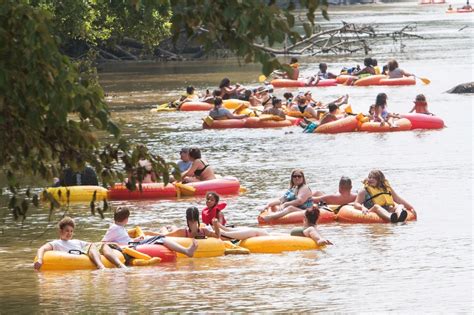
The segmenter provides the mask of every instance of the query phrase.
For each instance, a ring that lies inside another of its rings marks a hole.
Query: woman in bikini
[[[216,179],[216,177],[212,168],[208,163],[201,158],[201,153],[200,149],[196,148],[191,148],[189,151],[189,156],[192,163],[190,168],[181,174],[183,183],[195,182]]]
[[[199,214],[199,210],[195,207],[189,207],[186,211],[186,215],[187,227],[179,228],[173,227],[169,227],[165,228],[169,231],[164,230],[160,231],[166,236],[183,237],[202,239],[208,237],[220,238],[215,232],[208,228],[201,228],[200,225]]]

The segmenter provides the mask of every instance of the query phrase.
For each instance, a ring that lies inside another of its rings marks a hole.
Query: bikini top
[[[202,174],[209,165],[210,164],[206,164],[201,160],[199,160],[203,163],[204,167],[203,168],[199,170],[195,170],[194,172],[195,176],[199,177],[199,176],[203,175]]]

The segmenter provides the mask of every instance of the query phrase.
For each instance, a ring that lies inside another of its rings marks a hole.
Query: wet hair
[[[190,148],[189,152],[189,156],[194,159],[201,159],[201,152],[199,148],[197,148],[193,147],[195,148]]]
[[[294,57],[292,57],[290,61],[291,64],[297,63],[298,61],[298,59]]]
[[[224,78],[224,80],[223,78],[220,84],[219,87],[221,89],[224,87],[229,87],[230,85],[230,80],[228,78]]]
[[[369,110],[369,114],[370,112],[375,110],[375,105],[370,105]]]
[[[392,71],[398,68],[399,66],[397,61],[393,59],[392,61],[391,59],[388,63],[388,70],[391,71]]]
[[[327,70],[327,64],[325,63],[321,63],[319,64],[319,68],[322,72],[324,67],[325,70]]]
[[[418,94],[415,99],[415,101],[420,102],[426,102],[426,98],[424,94]]]
[[[385,64],[382,68],[382,74],[385,74],[388,70],[388,66],[386,65]]]
[[[386,184],[386,179],[383,173],[379,170],[373,170],[369,173],[368,177],[372,177],[376,179],[377,182],[376,187],[381,189],[387,192],[388,188]]]
[[[306,102],[306,101],[305,97],[300,96],[300,97],[297,98],[297,103],[300,104],[305,104]]]
[[[272,100],[272,105],[275,106],[279,103],[281,103],[281,99],[274,97]]]
[[[311,209],[307,209],[305,212],[305,217],[309,224],[312,225],[316,225],[317,222],[320,214],[320,211],[318,207],[312,207]]]
[[[221,96],[222,92],[220,89],[215,89],[212,94],[215,98],[216,97]]]
[[[73,228],[74,230],[75,226],[75,223],[73,219],[69,217],[65,217],[59,221],[58,226],[60,230],[62,230],[67,226],[69,226]]]
[[[340,177],[339,186],[341,188],[345,188],[349,190],[352,188],[352,182],[350,178],[345,176]]]
[[[306,182],[305,176],[303,170],[299,169],[294,169],[291,174],[290,183],[289,187],[292,188],[294,186],[293,181],[293,175],[295,175],[295,173],[300,173],[302,176],[302,180],[303,178],[302,184],[299,186],[297,187],[299,188],[307,183]]]
[[[374,67],[378,65],[378,61],[376,59],[372,59],[372,66],[374,66]]]
[[[214,106],[218,106],[222,105],[223,101],[221,97],[215,97],[214,102]]]
[[[285,99],[289,99],[294,97],[292,93],[288,92],[285,92],[283,95],[283,96]]]
[[[193,94],[195,90],[196,89],[192,86],[188,86],[186,89],[187,94]]]
[[[115,210],[114,215],[114,221],[117,222],[121,222],[130,217],[130,210],[126,207],[119,207]]]
[[[189,229],[189,223],[190,221],[199,223],[198,224],[198,226],[200,225],[199,214],[199,210],[195,207],[188,207],[186,211],[186,215],[187,225]]]
[[[210,196],[212,196],[215,200],[215,205],[217,205],[220,199],[219,195],[215,192],[214,191],[210,191],[206,193],[206,199]]]
[[[253,93],[251,89],[247,89],[246,91],[245,89],[244,96],[248,98],[253,94],[251,93]]]
[[[334,104],[330,104],[328,107],[330,113],[336,111],[338,108],[338,106]]]
[[[387,102],[387,95],[384,93],[379,93],[376,97],[375,105],[381,106],[385,106]]]
[[[364,60],[364,66],[368,67],[371,66],[372,66],[372,58],[368,57],[367,56]]]

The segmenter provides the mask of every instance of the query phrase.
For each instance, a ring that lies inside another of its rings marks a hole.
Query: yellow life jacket
[[[289,65],[291,66],[289,67],[296,68],[294,69],[299,68],[299,64],[298,63],[294,63]]]
[[[364,182],[364,187],[366,191],[370,196],[370,199],[364,201],[364,203],[368,201],[370,201],[374,204],[376,204],[382,206],[394,206],[395,204],[391,193],[391,189],[389,185],[388,181],[385,181],[385,186],[387,187],[387,191],[385,191],[379,188],[368,185],[367,181]]]

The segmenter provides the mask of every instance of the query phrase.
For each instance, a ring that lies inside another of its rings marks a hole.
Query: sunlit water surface
[[[202,130],[201,113],[184,112],[152,114],[142,105],[160,103],[179,93],[189,83],[200,89],[216,86],[223,75],[246,84],[256,84],[259,66],[238,67],[235,62],[214,61],[155,64],[144,63],[121,65],[113,71],[106,67],[102,79],[112,105],[139,106],[139,110],[118,111],[113,114],[130,137],[147,144],[154,152],[174,161],[181,146],[199,146],[218,174],[236,176],[248,192],[240,196],[223,197],[228,204],[225,214],[228,220],[240,226],[256,226],[258,209],[269,199],[280,195],[288,185],[290,171],[296,167],[304,169],[312,190],[335,191],[341,175],[352,177],[355,189],[361,189],[361,181],[372,168],[381,169],[399,193],[416,207],[420,220],[403,225],[348,225],[336,223],[320,226],[320,231],[335,244],[323,251],[297,252],[269,255],[232,256],[204,259],[183,259],[174,264],[100,272],[33,272],[32,261],[37,247],[57,236],[53,223],[61,216],[60,212],[48,223],[47,209],[32,212],[22,226],[15,224],[5,208],[1,208],[2,231],[1,262],[0,313],[73,312],[256,311],[357,312],[472,312],[472,104],[472,96],[448,94],[444,92],[459,83],[472,81],[473,49],[473,22],[470,14],[444,14],[445,6],[422,6],[411,4],[366,6],[355,9],[340,8],[331,13],[332,21],[327,23],[334,26],[340,21],[378,23],[382,29],[395,30],[407,23],[417,22],[417,32],[428,39],[403,41],[405,53],[401,53],[398,45],[388,44],[373,51],[380,64],[392,57],[396,57],[403,69],[431,79],[432,83],[427,86],[358,88],[345,86],[312,89],[315,98],[328,101],[342,94],[349,94],[351,104],[356,111],[366,111],[378,92],[387,92],[389,108],[395,112],[408,112],[417,93],[425,93],[430,110],[444,119],[448,128],[438,131],[416,131],[385,134],[354,133],[333,135],[302,134],[300,127],[260,130]],[[191,205],[204,206],[203,198],[181,200],[112,202],[112,206],[127,205],[133,209],[130,224],[152,229],[168,224],[185,225],[185,208]],[[88,206],[72,206],[68,212],[78,223],[76,238],[99,241],[111,221],[111,213],[105,220],[89,215]],[[336,71],[344,65],[360,63],[362,57],[318,57],[302,62],[303,75],[315,72],[319,61],[330,61],[330,70]],[[278,226],[270,230],[288,232],[290,227]]]

